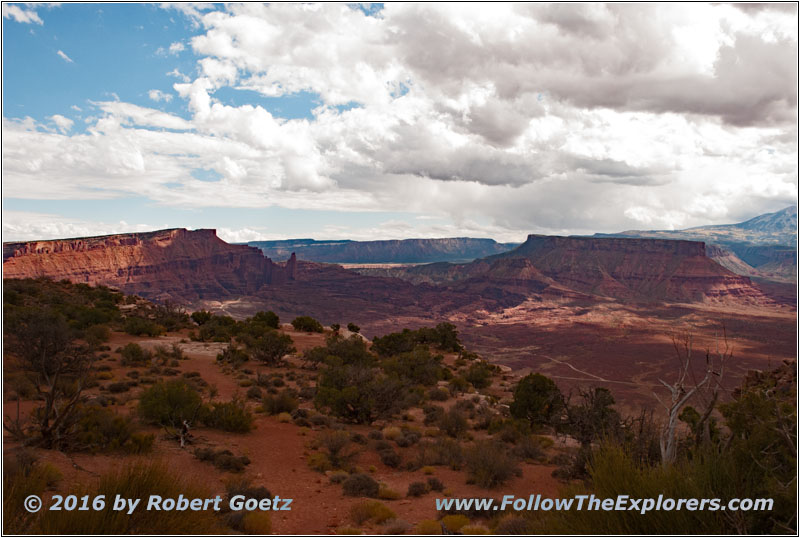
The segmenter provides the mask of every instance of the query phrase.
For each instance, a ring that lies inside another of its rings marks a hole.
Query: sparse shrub
[[[136,433],[130,418],[118,414],[109,409],[93,405],[81,407],[78,413],[78,419],[74,429],[74,434],[67,448],[76,451],[104,452],[121,451],[133,454],[145,453],[151,450],[155,437],[151,434]]]
[[[436,520],[423,520],[418,522],[416,526],[416,533],[420,535],[442,535],[441,523]]]
[[[417,467],[429,465],[444,465],[456,470],[460,469],[464,459],[463,450],[460,443],[452,439],[444,438],[438,438],[434,441],[426,441],[419,443],[416,463]]]
[[[403,497],[399,492],[394,490],[383,484],[381,484],[379,489],[378,498],[385,500],[397,500]]]
[[[95,348],[99,348],[100,344],[106,342],[110,339],[111,333],[109,327],[106,325],[93,325],[84,330],[84,338],[89,345]]]
[[[427,405],[423,408],[424,416],[423,423],[426,425],[436,424],[440,422],[444,416],[445,412],[444,408],[440,406],[436,405]]]
[[[525,535],[530,534],[530,523],[523,517],[511,515],[501,520],[495,528],[494,533],[498,535]]]
[[[202,325],[206,323],[212,319],[214,315],[210,312],[205,310],[199,310],[201,311],[196,311],[191,314],[191,319],[198,325]]]
[[[521,438],[514,447],[512,451],[515,456],[524,460],[541,460],[544,456],[544,447],[540,437],[528,435]]]
[[[291,415],[288,413],[284,412],[277,414],[277,420],[281,423],[288,423],[292,421]]]
[[[482,361],[478,361],[471,364],[464,375],[465,380],[472,384],[478,390],[489,387],[492,381],[492,376],[495,370],[495,368],[489,363]]]
[[[407,495],[409,497],[418,497],[424,495],[430,491],[428,484],[418,481],[410,483],[408,488]]]
[[[148,366],[152,356],[150,352],[145,350],[138,344],[131,342],[126,345],[120,352],[121,356],[121,362],[122,366]]]
[[[234,399],[228,402],[214,402],[203,414],[201,419],[207,426],[229,432],[242,433],[246,433],[252,430],[253,426],[253,417],[243,401],[238,399]]]
[[[347,324],[347,327],[348,331],[355,333],[359,333],[360,331],[360,327],[353,323],[351,322]]]
[[[490,530],[481,525],[475,524],[470,524],[462,527],[461,531],[463,535],[485,535],[490,534]]]
[[[411,524],[404,520],[394,519],[387,522],[383,529],[383,534],[388,535],[399,535],[404,534],[412,527]]]
[[[260,388],[256,386],[251,386],[248,390],[246,394],[247,398],[250,399],[258,400],[262,398],[262,393]]]
[[[447,515],[442,518],[441,522],[447,530],[457,534],[461,529],[470,523],[469,518],[461,514],[450,514],[452,515]]]
[[[250,460],[245,456],[236,456],[228,450],[224,450],[216,451],[211,448],[198,448],[195,452],[195,456],[200,460],[210,462],[216,467],[224,471],[228,471],[238,473],[244,471],[245,466],[250,464]]]
[[[329,479],[330,483],[335,484],[339,484],[343,482],[349,476],[348,472],[342,470],[338,470],[333,472],[329,475]]]
[[[271,517],[269,512],[256,510],[254,511],[245,513],[242,520],[242,529],[246,534],[257,535],[265,535],[270,534],[272,528],[271,523]]]
[[[367,501],[362,501],[352,506],[350,510],[350,519],[357,525],[361,525],[367,522],[371,522],[380,524],[392,519],[396,518],[396,514],[382,503],[378,501],[369,500]]]
[[[379,452],[380,459],[383,464],[393,468],[398,468],[401,462],[401,458],[399,454],[390,448]]]
[[[357,432],[353,432],[351,435],[350,440],[355,443],[359,444],[364,445],[368,444],[368,439],[362,434]]]
[[[278,315],[271,311],[260,311],[255,314],[249,321],[258,323],[262,323],[268,327],[275,329],[278,329],[280,326],[280,320]]]
[[[362,535],[362,530],[354,527],[345,526],[337,528],[336,533],[338,535]]]
[[[164,332],[165,332],[165,328],[151,320],[139,317],[127,317],[124,322],[123,329],[126,333],[137,336],[140,336],[144,335],[152,337],[158,336]]]
[[[389,426],[384,428],[382,433],[385,438],[391,440],[395,440],[402,436],[402,431],[399,427],[393,426]]]
[[[378,430],[370,430],[369,434],[368,432],[368,436],[370,439],[377,440],[382,440],[384,437],[382,431]]]
[[[453,406],[441,416],[438,424],[441,430],[451,437],[457,438],[462,436],[467,431],[468,425],[467,420],[457,406]]]
[[[428,393],[428,398],[433,401],[444,401],[448,400],[450,396],[449,392],[441,388],[433,388]]]
[[[320,452],[316,452],[308,456],[307,461],[309,467],[313,470],[323,473],[326,471],[331,470],[332,466],[330,461],[327,455]]]
[[[285,412],[290,413],[296,409],[297,409],[298,403],[293,394],[293,393],[286,389],[275,395],[268,395],[263,398],[262,405],[267,414],[274,415]]]
[[[100,494],[105,496],[106,506],[103,510],[43,511],[37,525],[26,530],[36,534],[59,535],[71,534],[90,535],[110,534],[115,535],[129,534],[135,529],[136,533],[162,535],[222,534],[224,529],[213,511],[195,511],[190,518],[182,511],[135,510],[131,516],[114,511],[108,499],[114,499],[116,495],[131,499],[139,499],[139,506],[145,506],[149,495],[157,495],[163,498],[176,498],[181,494],[189,498],[207,498],[212,496],[210,492],[186,480],[184,475],[176,474],[161,464],[144,463],[131,466],[102,476],[97,486],[79,486],[69,491],[79,497],[87,494],[91,500]]]
[[[127,382],[117,382],[109,384],[106,388],[109,392],[113,394],[121,393],[126,392],[131,389],[130,388]]]
[[[428,477],[427,484],[431,491],[435,491],[440,492],[444,490],[444,486],[442,482],[438,478],[434,477]]]
[[[379,485],[373,478],[366,474],[362,473],[356,473],[351,475],[348,479],[343,482],[343,491],[345,495],[350,496],[377,497],[379,490]]]
[[[313,318],[309,316],[300,316],[295,318],[291,323],[295,330],[299,331],[323,333],[324,331],[323,327],[318,321]]]
[[[492,488],[504,483],[515,474],[517,467],[516,462],[503,445],[492,441],[479,441],[467,449],[465,455],[466,467],[469,481],[485,488]]]
[[[319,439],[321,447],[327,451],[328,460],[334,469],[343,469],[349,467],[350,462],[356,453],[349,449],[350,441],[350,435],[345,431],[333,431],[321,435]]]
[[[234,344],[228,344],[230,345],[217,355],[216,360],[221,363],[231,364],[234,368],[238,368],[243,364],[249,360],[249,355]]]

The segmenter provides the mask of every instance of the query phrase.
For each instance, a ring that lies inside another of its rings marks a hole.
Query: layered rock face
[[[492,258],[526,258],[545,276],[565,287],[583,293],[641,301],[704,301],[708,299],[731,297],[762,297],[761,292],[753,286],[749,278],[737,275],[707,257],[705,244],[700,242],[651,239],[591,238],[530,235],[525,243],[513,251]]]
[[[284,283],[295,278],[296,261],[293,255],[285,264],[277,264],[264,256],[259,249],[242,245],[231,245],[217,238],[215,230],[205,229],[191,231],[184,229],[171,229],[145,233],[125,234],[60,240],[3,244],[3,266],[4,278],[29,278],[46,277],[90,284],[101,284],[115,287],[125,292],[157,300],[175,299],[190,300],[252,294],[267,285]]]
[[[484,295],[499,297],[512,290],[519,296],[525,293],[578,297],[599,296],[635,302],[695,302],[740,297],[763,300],[763,294],[748,278],[735,274],[707,256],[706,247],[702,242],[636,238],[588,238],[530,235],[525,243],[513,250],[462,265],[443,263],[385,270],[358,270],[364,274],[400,277],[415,283],[424,282],[448,287],[455,290],[477,290]]]

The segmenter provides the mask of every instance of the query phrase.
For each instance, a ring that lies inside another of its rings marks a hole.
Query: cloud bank
[[[485,235],[517,241],[527,233],[580,233],[638,228],[671,228],[735,221],[794,203],[797,195],[797,10],[702,4],[390,4],[372,16],[344,4],[246,4],[215,8],[180,8],[196,23],[197,33],[186,47],[197,57],[197,73],[184,75],[176,69],[175,95],[188,107],[186,117],[122,102],[93,102],[94,116],[85,133],[71,131],[71,125],[53,115],[56,131],[27,118],[3,118],[3,158],[5,196],[55,200],[143,196],[165,207],[275,207],[348,211],[413,212],[446,220],[443,235]],[[310,118],[286,119],[258,103],[233,105],[221,97],[223,91],[247,91],[273,98],[306,92],[319,98]],[[220,179],[204,182],[191,176],[195,169],[213,170]],[[148,96],[156,103],[169,101],[172,94],[152,89]],[[166,44],[164,50],[182,54],[183,43]],[[427,234],[431,229],[402,230],[408,236]],[[229,233],[251,238],[253,229]]]

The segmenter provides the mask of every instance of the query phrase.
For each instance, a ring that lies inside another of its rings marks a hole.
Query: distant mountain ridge
[[[636,302],[701,302],[743,298],[757,302],[764,301],[763,295],[748,278],[733,273],[707,256],[705,245],[701,242],[647,238],[605,238],[529,235],[525,243],[512,250],[464,264],[440,263],[401,268],[357,270],[361,274],[401,278],[416,284],[427,284],[445,287],[451,290],[495,299],[508,298],[519,301],[532,294],[579,298],[601,297]]]
[[[299,239],[268,241],[250,241],[247,245],[261,249],[265,256],[278,261],[287,260],[293,251],[300,260],[329,263],[373,264],[390,263],[427,263],[447,261],[454,262],[464,262],[504,252],[516,247],[519,243],[499,243],[492,239],[460,237],[456,238],[385,240],[366,241],[336,240],[319,241],[311,239]]]
[[[721,225],[700,226],[681,230],[632,230],[611,234],[596,233],[593,237],[649,237],[665,239],[701,241],[718,248],[714,252],[710,251],[709,255],[724,266],[741,275],[786,282],[796,281],[797,267],[797,232],[798,222],[797,207],[792,206],[776,212],[761,215],[740,223]]]

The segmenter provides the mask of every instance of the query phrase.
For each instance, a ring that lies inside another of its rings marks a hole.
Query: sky
[[[419,237],[489,237],[502,241],[522,241],[528,233],[568,235],[641,229],[670,229],[737,222],[798,203],[797,6],[793,4],[419,4],[2,4],[2,241],[61,238],[173,228],[215,228],[226,241],[298,238],[393,239]]]

